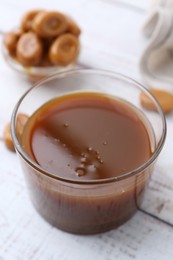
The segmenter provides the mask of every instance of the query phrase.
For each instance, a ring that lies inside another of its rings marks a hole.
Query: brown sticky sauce
[[[25,127],[23,135],[22,145],[26,153],[33,159],[43,168],[55,175],[69,179],[78,180],[94,180],[105,179],[121,175],[133,170],[146,162],[152,155],[150,138],[143,119],[138,111],[131,105],[122,100],[101,94],[97,93],[78,93],[76,94],[71,94],[51,100],[36,111],[29,119]]]

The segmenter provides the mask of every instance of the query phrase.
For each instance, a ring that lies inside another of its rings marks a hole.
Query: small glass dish
[[[75,68],[76,64],[75,62],[70,64],[66,66],[53,66],[33,67],[26,67],[21,64],[15,59],[11,56],[10,57],[9,53],[4,44],[2,40],[2,52],[4,59],[10,68],[24,78],[28,80],[33,83],[34,83],[53,74],[60,72],[65,72],[67,71]]]
[[[29,190],[31,199],[35,208],[40,214],[44,218],[53,225],[65,231],[80,234],[90,234],[104,232],[115,228],[124,223],[131,218],[140,206],[142,201],[144,192],[153,171],[154,165],[163,147],[166,135],[166,123],[164,114],[159,104],[149,91],[137,82],[125,76],[113,72],[94,70],[74,70],[64,73],[58,73],[41,81],[23,95],[17,104],[12,115],[11,126],[12,136],[16,150],[19,156],[20,160]],[[118,176],[105,179],[93,180],[73,180],[64,178],[56,175],[44,169],[26,154],[21,145],[16,133],[16,118],[19,113],[23,113],[30,116],[45,103],[57,97],[62,97],[67,94],[72,93],[80,93],[83,92],[90,92],[99,93],[122,99],[131,104],[144,115],[152,129],[154,144],[152,148],[152,156],[143,164],[129,172],[127,172]],[[155,111],[147,111],[141,106],[140,99],[140,95],[144,92],[155,107]]]

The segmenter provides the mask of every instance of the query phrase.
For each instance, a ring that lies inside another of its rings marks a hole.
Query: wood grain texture
[[[141,212],[137,213],[128,223],[116,230],[101,235],[91,236],[77,236],[65,233],[53,228],[43,220],[34,210],[29,199],[22,172],[16,155],[6,150],[3,143],[0,138],[0,216],[0,260],[41,260],[77,260],[94,259],[112,260],[116,259],[125,260],[131,259],[172,260],[173,254],[172,244],[173,240],[173,228]],[[81,26],[83,30],[82,40],[82,49],[79,62],[87,66],[118,71],[141,81],[142,83],[142,78],[139,72],[138,64],[141,53],[146,44],[146,40],[142,36],[140,30],[150,0],[95,0],[91,1],[81,0],[72,1],[68,0],[62,1],[58,0],[49,2],[45,0],[39,1],[17,1],[7,0],[1,1],[0,16],[0,30],[4,31],[12,28],[16,25],[23,12],[29,9],[38,7],[61,10],[72,15]],[[166,144],[160,156],[154,173],[152,177],[142,206],[143,210],[173,225],[173,162],[172,158],[173,140],[173,113],[167,117],[168,131]],[[19,98],[31,85],[21,77],[15,74],[5,63],[0,53],[0,137],[1,139],[4,126],[9,119],[14,106]]]
[[[172,114],[167,117],[167,123],[168,129],[166,143],[164,148],[158,160],[155,171],[149,184],[149,188],[147,193],[146,193],[144,202],[142,206],[144,210],[149,212],[158,217],[165,220],[173,225],[173,162],[172,157],[173,151],[172,153],[173,145],[173,114]]]
[[[134,10],[138,12],[145,12],[148,7],[149,3],[149,1],[147,0],[148,1],[138,0],[98,0],[100,1],[104,1],[104,2],[109,4],[112,5],[120,6],[124,9],[130,9]]]

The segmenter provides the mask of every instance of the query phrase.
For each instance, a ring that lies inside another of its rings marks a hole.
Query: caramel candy
[[[64,15],[58,12],[39,12],[41,13],[37,14],[32,23],[32,28],[39,36],[47,38],[49,37],[53,37],[57,36],[61,34],[67,30],[67,20]]]
[[[5,127],[3,134],[3,139],[6,146],[9,150],[14,152],[15,150],[13,143],[12,137],[11,134],[10,123],[8,123]]]
[[[78,38],[81,32],[79,27],[70,17],[59,12],[53,11],[47,11],[39,9],[37,10],[32,10],[25,13],[18,28],[13,32],[5,33],[4,40],[4,44],[9,54],[14,60],[18,62],[25,67],[24,70],[29,69],[26,67],[50,67],[56,65],[61,66],[65,66],[71,63],[76,61],[79,51],[79,42]],[[32,74],[31,73],[27,71],[28,74]]]
[[[32,29],[32,22],[35,17],[38,13],[42,12],[44,10],[32,10],[28,12],[23,16],[23,17],[21,21],[21,27],[22,27],[24,31],[28,31]]]
[[[68,25],[67,32],[71,33],[72,34],[73,34],[78,37],[80,35],[81,31],[79,27],[71,18],[67,17]]]
[[[5,34],[4,37],[4,44],[11,55],[14,55],[15,54],[17,42],[19,38],[19,35],[17,33],[13,32],[9,32]]]
[[[26,66],[33,66],[37,65],[40,61],[42,57],[43,51],[43,46],[41,41],[38,36],[35,33],[31,32],[27,32],[29,33],[24,33],[20,38],[17,44],[17,58],[19,62]]]
[[[172,111],[173,109],[173,95],[170,93],[164,90],[155,89],[151,89],[150,91],[157,100],[165,113],[168,113]],[[156,107],[152,100],[144,93],[141,93],[140,102],[141,100],[141,105],[145,108],[149,110],[156,110]]]
[[[58,65],[64,66],[69,64],[75,61],[78,55],[79,49],[79,41],[77,37],[69,33],[68,33],[60,36],[54,41],[50,48],[49,52],[49,56],[50,60],[53,64]]]
[[[17,115],[16,126],[16,135],[18,139],[19,143],[21,140],[21,138],[23,133],[24,127],[26,123],[29,118],[26,114],[22,114],[22,113]],[[4,142],[7,148],[12,151],[16,151],[15,150],[11,134],[10,123],[8,123],[5,128],[4,130],[3,137]]]

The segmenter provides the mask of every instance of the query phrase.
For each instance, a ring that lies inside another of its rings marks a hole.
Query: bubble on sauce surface
[[[104,140],[103,145],[107,145],[107,141],[105,141]]]
[[[88,147],[87,149],[90,153],[91,151],[92,153],[93,149],[92,147]]]
[[[86,169],[83,167],[77,167],[75,171],[77,176],[80,177],[84,176],[86,173]]]
[[[68,123],[64,123],[63,125],[66,129],[67,127],[68,129],[69,125]]]
[[[87,158],[83,157],[79,160],[83,163],[86,163],[87,162]]]
[[[56,138],[54,138],[54,141],[58,143],[60,142],[60,140]]]
[[[97,169],[96,165],[92,164],[90,164],[89,166],[88,164],[87,170],[92,173],[95,173]]]

